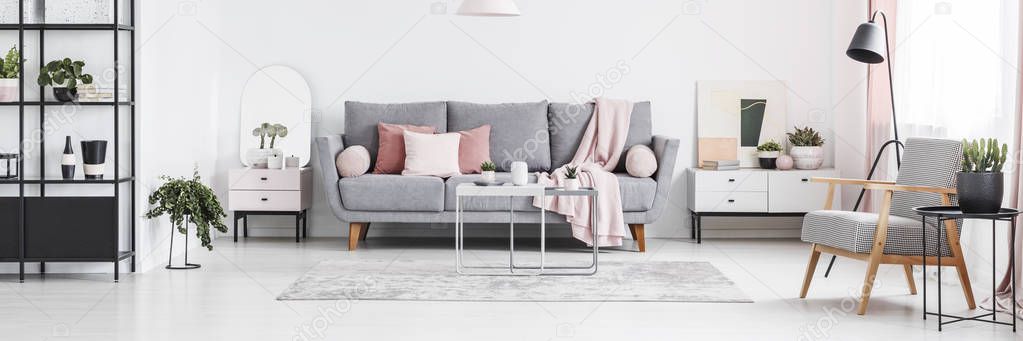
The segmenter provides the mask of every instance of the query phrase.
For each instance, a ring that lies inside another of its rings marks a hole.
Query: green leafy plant
[[[809,127],[800,128],[794,127],[796,132],[788,133],[787,134],[789,142],[794,146],[821,146],[824,144],[824,140],[817,131]]]
[[[962,171],[972,173],[987,172],[996,173],[1000,173],[1007,159],[1008,151],[1007,144],[1003,144],[999,148],[997,139],[988,138],[970,141],[963,139],[963,150]]]
[[[488,160],[481,163],[480,167],[482,172],[483,171],[494,171],[496,170],[496,166],[493,162]]]
[[[775,141],[773,140],[769,140],[769,141],[762,144],[757,147],[757,151],[759,152],[776,151],[781,151],[782,149],[781,145]]]
[[[79,82],[83,84],[91,84],[93,81],[93,75],[83,73],[83,69],[86,64],[82,61],[72,61],[69,57],[64,59],[51,61],[41,68],[37,82],[39,86],[44,86],[65,87],[72,90],[76,89]]]
[[[20,54],[16,46],[13,46],[7,53],[4,59],[0,59],[0,79],[14,79],[19,78],[20,67],[19,58]]]
[[[266,139],[270,138],[269,148],[273,149],[277,138],[285,138],[288,134],[288,128],[281,124],[263,123],[252,131],[252,136],[260,138],[260,149],[266,149]]]
[[[573,166],[567,166],[565,169],[565,175],[566,179],[576,179],[578,174],[578,168]]]
[[[213,249],[211,242],[210,231],[211,227],[221,232],[227,232],[227,228],[221,219],[227,217],[221,204],[212,190],[202,183],[197,169],[195,170],[192,179],[163,176],[159,177],[167,182],[148,197],[149,205],[156,205],[145,214],[145,218],[152,219],[165,215],[169,215],[171,223],[181,234],[187,234],[187,224],[192,222],[196,227],[196,235],[201,241],[202,245],[209,250]]]

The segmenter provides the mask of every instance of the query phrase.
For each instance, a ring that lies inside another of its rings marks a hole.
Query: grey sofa
[[[433,177],[369,174],[356,177],[340,178],[335,165],[336,156],[347,146],[361,145],[367,148],[375,161],[378,141],[377,124],[381,122],[400,124],[429,125],[441,132],[468,130],[486,124],[491,124],[490,157],[498,167],[498,180],[510,181],[510,165],[512,161],[526,161],[531,172],[550,171],[571,161],[593,112],[593,104],[541,103],[482,104],[459,102],[432,102],[389,104],[345,102],[345,134],[315,138],[323,187],[330,206],[338,219],[349,223],[349,250],[355,250],[360,240],[364,240],[370,222],[417,223],[454,223],[455,186],[478,179],[478,174],[457,175],[447,179]],[[654,151],[659,164],[657,172],[650,178],[638,178],[628,175],[624,168],[624,155],[616,171],[620,184],[624,216],[640,251],[645,251],[644,225],[655,221],[664,211],[676,161],[680,140],[652,135],[650,102],[635,103],[625,149],[637,144],[649,145]],[[463,199],[463,216],[466,223],[507,223],[509,206],[514,206],[516,222],[539,223],[539,210],[532,206],[529,197],[513,200],[479,197]],[[547,222],[565,223],[563,216],[547,213]],[[536,182],[535,174],[530,174],[530,182]]]

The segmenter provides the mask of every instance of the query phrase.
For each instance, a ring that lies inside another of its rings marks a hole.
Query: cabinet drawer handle
[[[268,198],[261,198],[260,200],[266,202],[264,201],[268,201]]]
[[[261,177],[260,180],[262,181],[266,181],[269,179],[266,177]]]
[[[730,179],[732,178],[728,179],[728,182],[735,182],[735,179]]]
[[[733,199],[729,199],[728,201],[729,203],[733,203],[736,201]]]
[[[804,178],[800,180],[803,182],[807,182],[810,180],[806,178]]]

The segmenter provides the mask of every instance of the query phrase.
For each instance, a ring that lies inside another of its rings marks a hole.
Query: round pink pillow
[[[363,175],[369,170],[370,164],[370,156],[367,149],[364,146],[356,145],[347,148],[338,155],[336,159],[336,163],[338,174],[342,177],[353,177]]]
[[[654,153],[648,146],[642,145],[635,145],[629,149],[626,155],[625,165],[628,173],[633,176],[642,178],[651,176],[657,171],[657,161]]]

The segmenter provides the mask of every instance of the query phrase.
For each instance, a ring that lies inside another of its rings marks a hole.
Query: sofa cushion
[[[407,176],[387,174],[366,174],[358,177],[340,179],[338,183],[342,202],[345,208],[354,211],[401,211],[424,212],[439,212],[444,210],[444,182],[440,178],[425,176]]]
[[[490,146],[490,156],[499,171],[505,172],[510,171],[512,161],[526,161],[529,171],[546,171],[550,169],[551,163],[547,113],[548,109],[548,102],[489,104],[483,104],[448,101],[447,131],[469,130],[487,124],[491,125]]]
[[[424,126],[431,126],[436,128],[436,132],[443,133],[447,131],[447,111],[445,102],[431,102],[388,104],[382,104],[348,101],[345,105],[345,129],[344,142],[345,146],[360,145],[366,147],[369,152],[374,166],[377,158],[379,136],[377,127],[378,123],[385,123]]]
[[[625,173],[616,173],[619,183],[619,187],[622,198],[622,202],[623,212],[643,212],[651,209],[656,195],[657,183],[652,178],[646,177],[643,178],[635,177]]]
[[[509,211],[509,201],[507,197],[494,197],[474,196],[472,197],[464,197],[461,204],[464,211]],[[460,184],[473,182],[480,179],[481,175],[478,174],[455,175],[448,179],[445,184],[445,211],[455,211],[456,205],[456,187]],[[512,204],[516,211],[539,211],[539,209],[532,206],[532,197],[513,197]],[[496,172],[496,180],[511,183],[511,174],[506,172]],[[535,173],[530,173],[527,180],[531,183],[536,183],[536,177]]]
[[[550,103],[548,116],[550,136],[551,164],[552,168],[556,169],[570,162],[575,154],[591,118],[594,108],[594,103],[590,102],[583,104],[559,103]],[[625,153],[633,146],[639,144],[650,146],[652,141],[651,103],[647,102],[635,102],[630,120],[630,125],[624,149],[616,168],[617,172],[625,172]]]

